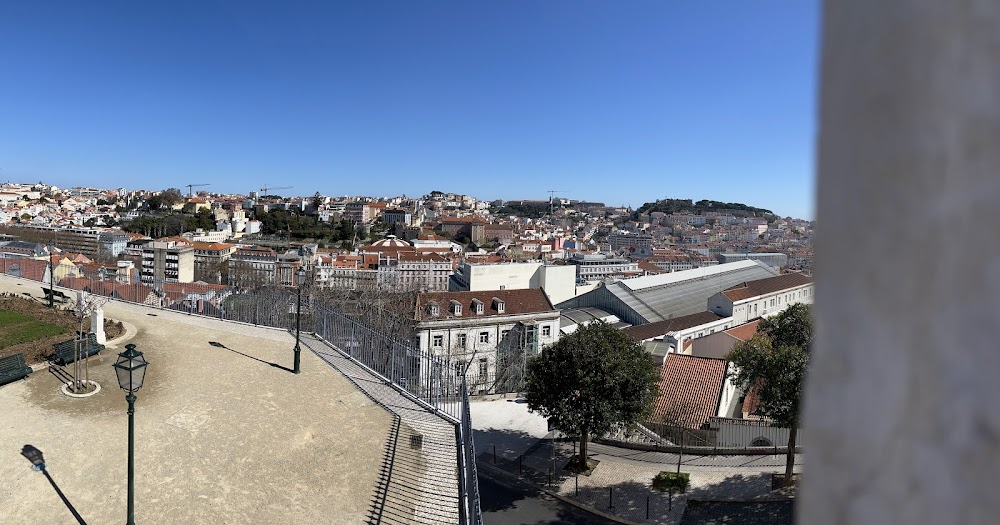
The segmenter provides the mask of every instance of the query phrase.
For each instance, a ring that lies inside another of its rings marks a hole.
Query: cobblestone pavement
[[[572,501],[613,515],[631,523],[678,524],[688,499],[749,499],[785,497],[770,490],[771,474],[784,471],[785,459],[784,455],[744,456],[681,456],[681,472],[689,472],[691,485],[686,494],[671,495],[651,490],[651,479],[661,471],[677,471],[678,454],[638,451],[596,443],[589,444],[588,456],[601,462],[590,476],[576,476],[562,469],[575,451],[575,443],[554,441],[552,433],[540,438],[538,421],[522,406],[517,408],[512,401],[500,399],[473,402],[473,423],[476,428],[476,443],[479,462],[500,468]],[[798,454],[795,472],[801,472],[802,457]]]

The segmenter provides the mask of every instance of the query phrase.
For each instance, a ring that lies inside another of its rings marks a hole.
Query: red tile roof
[[[454,300],[459,302],[463,306],[461,318],[473,318],[534,313],[546,313],[556,311],[542,289],[521,289],[519,290],[498,290],[451,292],[425,292],[417,295],[415,314],[415,319],[419,321],[434,320],[441,320],[453,315],[449,310],[449,303]],[[473,305],[473,299],[477,299],[483,303],[484,310],[482,314],[476,314]],[[493,300],[494,296],[504,302],[504,313],[499,313],[495,307]],[[433,317],[428,310],[428,305],[433,302],[438,305],[440,314]]]
[[[731,328],[724,332],[741,341],[746,341],[752,338],[755,333],[756,335],[760,319],[758,320]]]
[[[722,292],[727,298],[734,302],[772,293],[812,283],[813,279],[800,273],[793,273],[795,272],[753,281],[745,282],[727,289]]]
[[[722,319],[724,317],[709,311],[705,311],[697,313],[656,322],[628,327],[623,329],[624,333],[639,341],[645,340],[665,335],[665,334],[690,328]]]
[[[718,410],[723,384],[726,379],[728,361],[721,359],[698,357],[672,353],[668,355],[661,371],[661,379],[659,385],[659,393],[653,413],[653,421],[675,426],[693,429],[701,428],[710,418],[718,415]]]

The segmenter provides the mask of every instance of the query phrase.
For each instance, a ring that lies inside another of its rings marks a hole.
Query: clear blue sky
[[[278,194],[421,195],[432,190],[463,192],[482,198],[547,198],[546,190],[562,190],[561,196],[637,206],[658,197],[684,197],[736,201],[769,208],[782,215],[813,217],[813,162],[819,19],[818,0],[694,1],[372,1],[268,2],[48,0],[0,3],[0,180],[57,184],[156,189],[190,183],[212,183],[206,190],[244,193],[265,185],[295,186]]]

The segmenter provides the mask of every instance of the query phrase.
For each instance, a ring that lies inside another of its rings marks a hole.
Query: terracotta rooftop
[[[724,332],[741,341],[746,341],[752,338],[755,333],[756,335],[760,319],[741,325],[725,330]]]
[[[725,297],[734,302],[772,293],[812,283],[812,278],[799,273],[794,272],[754,281],[745,282],[727,289],[722,292]]]
[[[220,251],[232,248],[235,245],[223,243],[193,242],[192,247],[197,250],[214,251]]]
[[[705,311],[697,313],[656,322],[628,327],[622,331],[638,341],[646,340],[664,335],[668,333],[683,330],[715,321],[725,318],[724,317],[709,311]]]
[[[659,393],[652,417],[654,422],[661,422],[670,425],[693,429],[701,428],[711,417],[717,416],[721,393],[727,372],[728,360],[700,357],[671,353],[667,358],[661,370],[661,379],[659,385]]]
[[[450,316],[455,317],[449,310],[449,305],[453,300],[459,302],[463,306],[461,318],[472,318],[533,313],[547,313],[556,311],[542,289],[521,289],[519,290],[497,290],[450,292],[425,292],[417,295],[415,314],[415,319],[419,321],[434,320],[442,320]],[[427,306],[432,303],[437,303],[440,312],[438,316],[432,316]],[[504,302],[504,313],[499,313],[493,300],[494,296]],[[476,314],[473,306],[475,299],[483,303],[483,314]]]

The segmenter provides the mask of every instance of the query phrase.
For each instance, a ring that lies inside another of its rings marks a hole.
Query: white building
[[[746,282],[728,288],[710,297],[708,301],[708,310],[719,315],[733,318],[736,326],[759,318],[776,314],[793,304],[800,303],[812,304],[814,294],[812,278],[799,273],[789,273],[773,277]]]
[[[641,274],[638,264],[623,257],[610,256],[602,253],[575,253],[566,261],[576,267],[578,278],[586,280],[602,280],[608,277],[633,277]]]
[[[537,288],[543,289],[551,302],[555,304],[573,298],[576,292],[576,267],[569,265],[548,265],[541,261],[489,263],[483,264],[464,261],[457,269],[449,285],[450,290],[457,291],[507,290]]]
[[[427,292],[418,294],[415,307],[416,335],[420,349],[438,356],[447,357],[456,365],[455,374],[465,374],[472,393],[485,393],[503,391],[502,385],[511,368],[497,366],[498,362],[516,362],[515,368],[523,363],[527,356],[536,354],[542,347],[556,342],[559,337],[559,313],[541,290],[537,289],[451,292]]]

